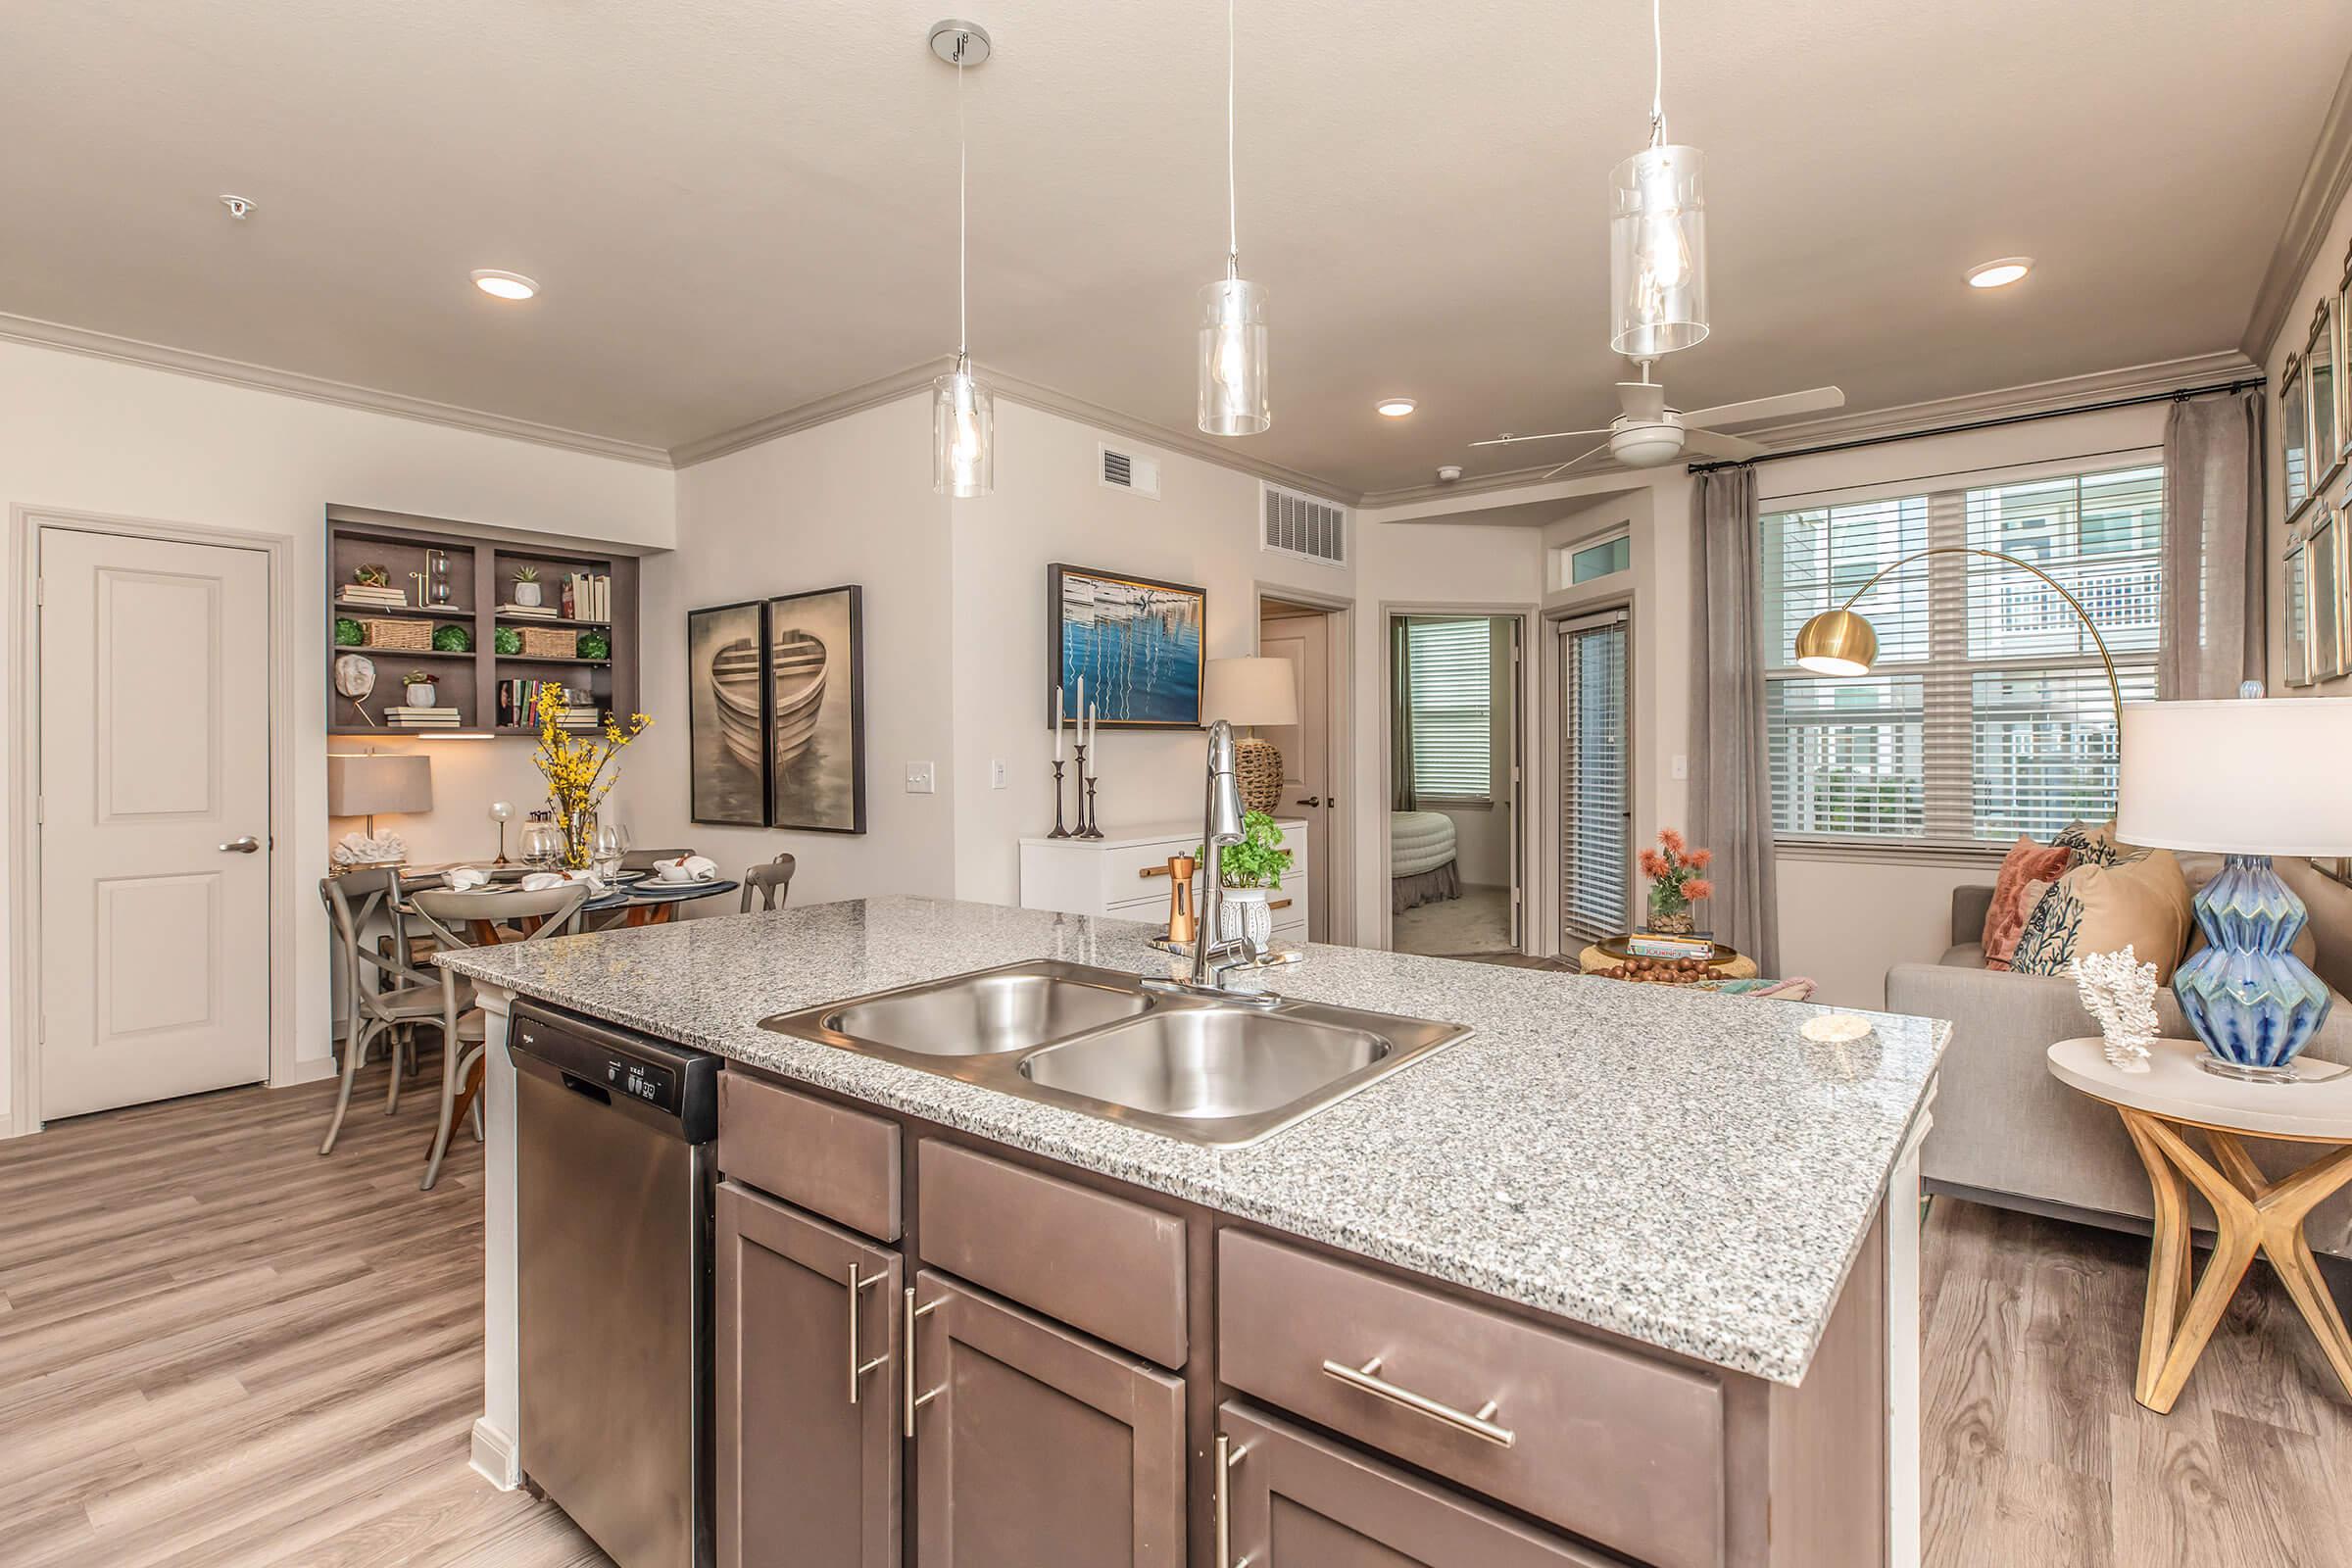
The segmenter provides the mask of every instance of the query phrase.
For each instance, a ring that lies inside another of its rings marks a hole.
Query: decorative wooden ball
[[[1272,813],[1280,803],[1283,779],[1283,761],[1279,750],[1272,742],[1259,738],[1247,738],[1236,742],[1236,775],[1244,806],[1248,809]]]

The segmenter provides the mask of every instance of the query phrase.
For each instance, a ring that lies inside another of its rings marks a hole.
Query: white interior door
[[[47,1119],[267,1079],[269,1071],[270,906],[270,608],[268,556],[260,551],[50,527],[40,532],[40,1114]]]
[[[1331,794],[1328,616],[1320,614],[1286,614],[1261,618],[1259,655],[1291,661],[1296,669],[1300,722],[1298,726],[1260,726],[1261,734],[1280,749],[1284,764],[1283,799],[1277,813],[1303,817],[1308,823],[1309,941],[1326,942],[1330,931],[1333,798]]]
[[[1618,611],[1560,623],[1558,634],[1561,754],[1561,947],[1571,956],[1597,938],[1628,930],[1631,911],[1630,708],[1628,703],[1627,615]]]

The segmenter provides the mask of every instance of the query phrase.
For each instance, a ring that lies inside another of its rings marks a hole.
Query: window
[[[1624,532],[1580,546],[1568,547],[1568,585],[1572,586],[1627,570],[1630,566],[1630,536]]]
[[[1435,801],[1485,803],[1491,799],[1493,754],[1491,689],[1494,634],[1489,618],[1411,618],[1406,621],[1407,662],[1413,783],[1416,795],[1425,804]]]
[[[2017,556],[2066,585],[2106,637],[2126,701],[2152,699],[2162,579],[2162,468],[2152,465],[1766,514],[1762,519],[1770,764],[1776,836],[1784,840],[1954,846],[2006,842],[2023,832],[2046,839],[2073,819],[2104,820],[2113,814],[2116,784],[2115,713],[2094,643],[2063,599],[2045,583],[2006,563],[1954,554],[1912,563],[1872,589],[1857,606],[1879,631],[1880,659],[1868,677],[1819,677],[1793,665],[1794,637],[1809,616],[1841,604],[1878,570],[1918,550],[1958,545]]]

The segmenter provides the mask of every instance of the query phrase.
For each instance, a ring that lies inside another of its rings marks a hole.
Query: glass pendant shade
[[[1703,154],[1693,146],[1654,145],[1622,162],[1612,172],[1611,269],[1613,351],[1636,360],[1648,360],[1698,344],[1708,335],[1704,235]]]
[[[1227,436],[1255,434],[1269,429],[1271,418],[1267,391],[1268,339],[1265,318],[1265,290],[1251,282],[1232,276],[1201,289],[1202,317],[1200,337],[1198,426],[1204,433]]]
[[[939,492],[965,499],[987,495],[993,488],[993,398],[964,364],[954,371],[936,379],[934,406],[935,447],[934,489]]]

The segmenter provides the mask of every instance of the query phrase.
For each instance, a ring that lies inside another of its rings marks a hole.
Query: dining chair
[[[585,882],[545,889],[482,891],[417,890],[410,900],[417,915],[449,950],[479,946],[472,935],[514,921],[538,920],[537,927],[515,941],[537,941],[573,930],[590,892]],[[445,1042],[438,1122],[420,1189],[433,1188],[456,1123],[474,1107],[486,1046],[486,1017],[471,1007],[471,988],[445,965],[441,970],[440,1002]]]
[[[353,1087],[369,1047],[381,1036],[387,1043],[390,1067],[386,1114],[397,1111],[404,1054],[414,1052],[413,1031],[418,1023],[442,1027],[449,1014],[443,991],[457,978],[444,971],[438,983],[403,962],[410,948],[401,906],[402,888],[397,868],[371,868],[321,879],[319,888],[343,965],[345,984],[344,1044],[336,1102],[319,1153],[331,1153],[346,1116]],[[362,931],[380,911],[392,928],[393,942],[388,955],[363,942]],[[466,1005],[471,1005],[471,987],[465,987]]]
[[[755,890],[760,895],[762,910],[771,911],[785,905],[797,863],[796,856],[786,853],[777,855],[770,862],[751,866],[744,875],[739,912],[751,912]]]

